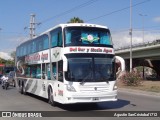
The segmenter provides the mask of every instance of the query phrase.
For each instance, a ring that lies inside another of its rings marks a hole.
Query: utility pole
[[[132,72],[132,0],[130,0],[130,33],[129,31],[130,37],[130,72]]]
[[[30,17],[31,15],[30,20],[30,28],[29,26],[30,32],[30,38],[32,39],[35,35],[35,23],[36,25],[35,20],[35,14],[31,14]]]
[[[139,14],[142,18],[142,28],[143,40],[143,44],[144,42],[144,17],[148,15],[143,14]]]

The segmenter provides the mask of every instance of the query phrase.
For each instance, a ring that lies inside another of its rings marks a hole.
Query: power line
[[[118,12],[125,10],[130,8],[130,6],[117,10],[113,11],[109,13],[107,13],[103,15],[90,19],[86,21],[86,22],[95,20],[106,16],[111,15]],[[132,5],[132,7],[134,7],[138,5],[143,4],[150,1],[151,0],[145,0],[145,1],[137,3],[137,4]]]
[[[74,12],[74,11],[87,6],[99,0],[90,0],[84,3],[74,7],[68,10],[56,15],[44,20],[35,24],[37,25],[38,25],[38,26],[48,21],[53,19],[54,18],[60,17],[64,15],[68,14],[72,12]],[[24,29],[28,28],[29,27],[25,27]]]
[[[53,18],[60,17],[64,15],[68,14],[72,12],[74,12],[74,11],[87,6],[99,0],[90,0],[84,3],[74,7],[68,10],[56,15],[51,17],[47,19],[42,21],[41,23],[40,21],[41,24],[53,19]]]

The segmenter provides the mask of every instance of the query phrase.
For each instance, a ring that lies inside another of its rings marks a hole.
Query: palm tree
[[[72,18],[71,18],[69,22],[66,23],[83,23],[85,22],[78,17],[74,17]]]

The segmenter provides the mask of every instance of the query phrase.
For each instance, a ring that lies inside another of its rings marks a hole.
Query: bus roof
[[[39,35],[42,35],[56,28],[61,27],[63,28],[68,27],[73,27],[71,26],[75,27],[73,26],[79,26],[92,27],[103,28],[108,29],[108,27],[100,25],[95,24],[83,23],[68,23],[66,24],[60,24],[56,26],[49,29],[41,34]]]
[[[100,25],[87,23],[68,23],[66,24],[59,24],[53,27],[42,33],[37,36],[36,36],[31,39],[28,39],[31,40],[36,39],[38,37],[42,35],[46,34],[50,31],[52,31],[52,30],[57,28],[60,27],[64,28],[66,27],[70,27],[74,26],[72,27],[77,26],[81,26],[90,27],[94,27],[108,29],[108,27]],[[17,46],[18,47],[27,42],[29,40],[26,41]]]

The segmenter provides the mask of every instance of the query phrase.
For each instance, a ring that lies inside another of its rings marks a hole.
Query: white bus
[[[118,58],[121,63],[122,72],[125,68],[124,62],[121,57],[115,57],[113,46],[109,29],[107,27],[93,24],[79,23],[71,23],[69,24],[60,24],[54,27],[43,33],[39,36],[25,42],[19,45],[16,50],[16,64],[17,68],[16,75],[17,85],[21,94],[31,93],[48,99],[50,104],[54,106],[57,103],[65,104],[80,103],[105,102],[106,101],[116,101],[117,99],[116,73],[115,66],[115,59]]]

